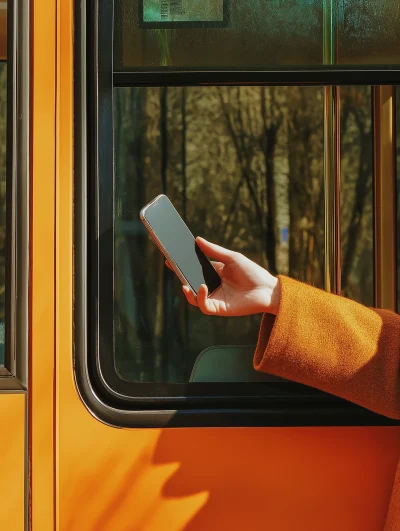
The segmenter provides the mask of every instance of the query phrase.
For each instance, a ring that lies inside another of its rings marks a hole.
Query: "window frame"
[[[4,367],[0,368],[0,392],[26,392],[28,381],[29,310],[29,155],[30,151],[29,134],[30,84],[30,9],[27,0],[21,0],[8,3],[7,22],[7,135],[6,158],[6,219],[5,330],[5,352]]]
[[[75,374],[78,390],[86,406],[97,418],[110,425],[130,427],[193,426],[301,426],[394,425],[399,423],[338,398],[292,382],[263,384],[247,383],[218,384],[206,383],[178,384],[157,384],[157,396],[144,393],[156,387],[153,383],[132,383],[121,379],[116,373],[113,358],[113,315],[113,266],[114,259],[113,236],[113,191],[114,187],[113,134],[113,89],[117,86],[201,85],[210,83],[219,85],[236,84],[278,85],[299,84],[299,78],[306,84],[339,84],[371,84],[380,73],[392,85],[394,70],[341,70],[267,71],[193,72],[174,70],[151,72],[113,73],[113,0],[87,0],[77,5],[75,31],[75,185],[75,257],[74,356]],[[173,396],[167,394],[172,385],[176,391]],[[400,79],[400,64],[394,74]]]

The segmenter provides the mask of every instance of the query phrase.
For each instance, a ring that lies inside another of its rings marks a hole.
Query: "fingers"
[[[195,296],[188,286],[182,286],[183,291],[188,302],[194,306],[198,307],[202,312],[203,314],[210,315],[217,314],[217,310],[208,297],[208,287],[203,283],[200,287],[196,298]]]
[[[210,303],[208,299],[208,289],[206,285],[202,284],[199,289],[197,296],[197,304],[200,309],[204,314],[208,314],[212,313],[212,308],[210,307]]]
[[[194,294],[190,288],[186,285],[182,285],[182,290],[186,298],[189,303],[190,304],[196,307],[199,307],[199,305]],[[200,287],[199,294],[201,290],[200,289],[205,288],[205,299],[207,304],[207,288],[204,284]],[[173,271],[175,271],[173,269],[167,260],[166,259],[165,264],[166,266]],[[223,264],[216,263],[217,266],[216,269],[218,273],[218,271],[217,267],[223,267]],[[202,301],[204,297],[201,293]]]
[[[223,268],[224,268],[224,264],[220,262],[217,262],[213,261],[212,264],[218,274],[221,276]]]
[[[188,302],[192,305],[200,308],[203,314],[208,314],[212,313],[209,307],[209,301],[207,297],[208,295],[208,289],[206,285],[202,284],[199,289],[197,296],[197,299],[188,286],[182,286],[182,289]]]
[[[201,237],[197,237],[196,242],[205,255],[209,257],[217,260],[226,264],[232,262],[234,259],[235,253],[232,251],[220,246],[210,242]]]
[[[188,302],[192,305],[198,307],[198,305],[196,301],[196,299],[193,293],[188,286],[183,285],[182,288],[184,294]]]

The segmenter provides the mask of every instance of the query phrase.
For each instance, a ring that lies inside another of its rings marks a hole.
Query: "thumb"
[[[235,255],[234,251],[229,250],[225,248],[210,242],[201,237],[197,237],[196,242],[199,247],[207,257],[217,260],[225,264],[227,264],[234,261],[234,255]]]

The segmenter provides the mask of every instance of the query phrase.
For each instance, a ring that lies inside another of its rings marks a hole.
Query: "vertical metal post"
[[[396,184],[395,157],[394,118],[394,86],[375,86],[373,90],[374,112],[374,218],[375,222],[374,241],[375,273],[375,305],[379,308],[386,308],[394,311],[396,307]]]
[[[330,292],[340,294],[341,290],[340,230],[340,89],[337,85],[332,87],[325,87],[324,102],[324,187],[325,209],[325,250],[324,285],[326,290]],[[334,65],[337,60],[337,48],[338,44],[337,33],[337,0],[324,0],[323,37],[323,61],[325,65]]]

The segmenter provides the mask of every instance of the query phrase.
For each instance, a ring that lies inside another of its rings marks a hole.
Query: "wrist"
[[[280,301],[280,281],[278,277],[271,276],[269,284],[267,288],[268,294],[266,297],[264,309],[264,313],[270,313],[276,315],[279,309]]]

